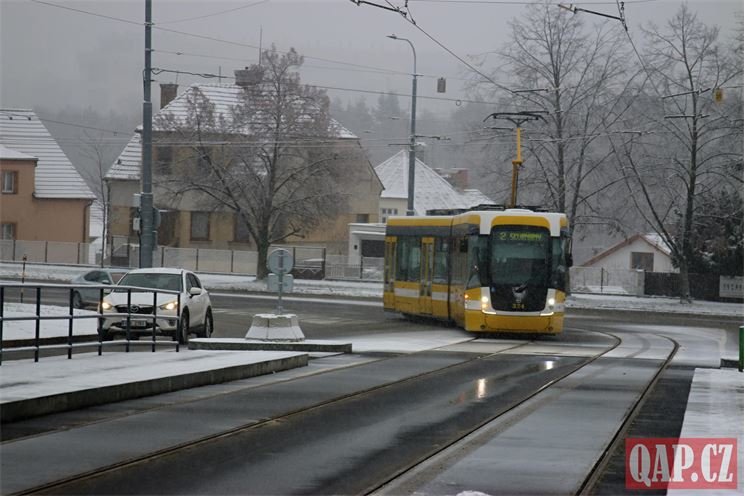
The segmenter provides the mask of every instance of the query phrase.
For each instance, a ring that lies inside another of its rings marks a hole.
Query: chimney
[[[253,65],[250,67],[246,67],[243,69],[238,69],[234,71],[235,77],[235,85],[246,88],[253,85],[256,85],[262,82],[264,70],[258,65]]]
[[[469,188],[469,184],[468,169],[461,168],[457,169],[453,169],[450,182],[459,190],[461,191]]]
[[[160,108],[162,109],[172,101],[177,95],[178,85],[174,83],[161,83],[160,86],[161,90],[160,103]]]

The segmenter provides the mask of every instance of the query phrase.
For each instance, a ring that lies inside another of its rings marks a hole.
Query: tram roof
[[[386,224],[392,228],[401,227],[448,227],[466,224],[477,226],[482,233],[489,233],[494,220],[500,217],[524,217],[527,224],[534,224],[527,219],[544,219],[551,229],[553,235],[557,235],[560,229],[567,226],[566,214],[556,212],[538,211],[525,208],[495,209],[457,209],[448,215],[444,214],[421,216],[407,216],[389,217]]]

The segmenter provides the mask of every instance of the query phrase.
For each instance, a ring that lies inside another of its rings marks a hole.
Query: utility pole
[[[141,170],[141,200],[140,207],[141,225],[140,268],[152,268],[152,258],[154,247],[153,213],[152,174],[152,113],[151,90],[151,67],[152,41],[151,37],[152,27],[152,0],[145,0],[145,68],[143,72],[144,99],[143,104],[143,120]]]
[[[507,208],[514,208],[517,204],[517,197],[519,169],[523,163],[521,151],[521,125],[526,121],[542,119],[545,123],[545,120],[541,114],[547,112],[543,111],[524,111],[520,112],[499,112],[491,114],[484,119],[484,121],[490,118],[507,120],[513,123],[516,127],[516,157],[512,162],[512,171],[511,198]]]
[[[417,84],[416,59],[416,52],[414,47],[410,40],[398,37],[394,34],[386,36],[389,38],[406,42],[411,46],[413,53],[412,94],[409,145],[408,191],[407,198],[407,216],[412,216],[416,213],[414,209],[415,175],[416,145],[416,106]]]

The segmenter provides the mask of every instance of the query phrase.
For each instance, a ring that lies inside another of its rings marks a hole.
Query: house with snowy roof
[[[385,223],[388,217],[406,215],[408,203],[408,185],[409,155],[408,150],[402,150],[375,167],[375,171],[383,184],[384,189],[380,195],[379,210],[380,223],[374,224],[352,223],[349,227],[349,246],[348,250],[349,264],[358,264],[361,257],[379,258],[383,256],[385,231]],[[415,162],[414,189],[414,207],[415,215],[426,215],[427,211],[434,210],[465,209],[484,204],[491,204],[495,202],[477,189],[468,188],[467,169],[435,170],[417,158]]]
[[[609,270],[619,269],[630,270],[642,270],[646,272],[677,272],[677,269],[673,266],[670,248],[658,234],[652,233],[636,234],[620,242],[597,254],[583,264],[582,267],[594,267]]]
[[[228,209],[208,208],[196,199],[196,194],[183,194],[176,200],[165,193],[169,183],[183,168],[186,161],[199,167],[200,160],[213,159],[220,154],[230,153],[230,148],[251,147],[253,136],[263,136],[254,131],[262,126],[261,112],[255,113],[252,122],[238,122],[238,106],[244,103],[249,83],[237,77],[236,84],[195,84],[179,95],[176,84],[161,84],[160,110],[153,118],[153,169],[154,205],[161,210],[158,245],[188,248],[254,250],[255,246],[239,215]],[[297,233],[284,243],[325,247],[329,253],[343,254],[347,250],[347,223],[377,221],[378,200],[382,185],[359,145],[359,138],[332,118],[324,133],[334,139],[335,146],[361,153],[345,153],[344,172],[335,183],[346,199],[343,211],[332,214],[319,228],[307,229],[300,226]],[[127,236],[131,242],[137,243],[134,197],[140,190],[141,158],[141,132],[137,131],[105,176],[111,191],[111,233],[116,236]],[[209,144],[204,147],[194,139],[178,132],[180,124],[191,122],[205,123],[205,113],[221,125],[218,131],[204,130]],[[315,144],[315,136],[293,136],[292,139],[305,139],[308,145]],[[262,162],[256,160],[256,175],[261,174]],[[194,156],[197,149],[212,156]],[[202,99],[200,106],[193,106],[194,98]],[[223,160],[227,163],[232,159],[224,155]],[[254,93],[256,99],[262,99],[261,94]]]
[[[3,240],[47,241],[78,243],[88,243],[89,208],[96,197],[79,173],[35,113],[28,109],[0,109],[0,175],[1,179],[0,202],[0,233]]]
[[[493,204],[493,201],[477,189],[464,189],[460,190],[435,170],[417,158],[415,162],[414,185],[414,210],[416,215],[426,215],[428,210],[452,209],[468,208],[481,204]],[[380,214],[381,222],[385,222],[387,217],[393,215],[406,215],[408,197],[409,155],[407,150],[402,150],[375,167],[375,171],[382,182],[384,189],[380,197]]]

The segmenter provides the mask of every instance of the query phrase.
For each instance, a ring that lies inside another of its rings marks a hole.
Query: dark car
[[[73,294],[73,306],[76,308],[97,307],[101,300],[101,288],[86,288],[82,286],[91,285],[115,285],[128,271],[124,269],[118,269],[100,268],[91,270],[72,279],[71,284],[77,286],[81,286],[75,288]]]

